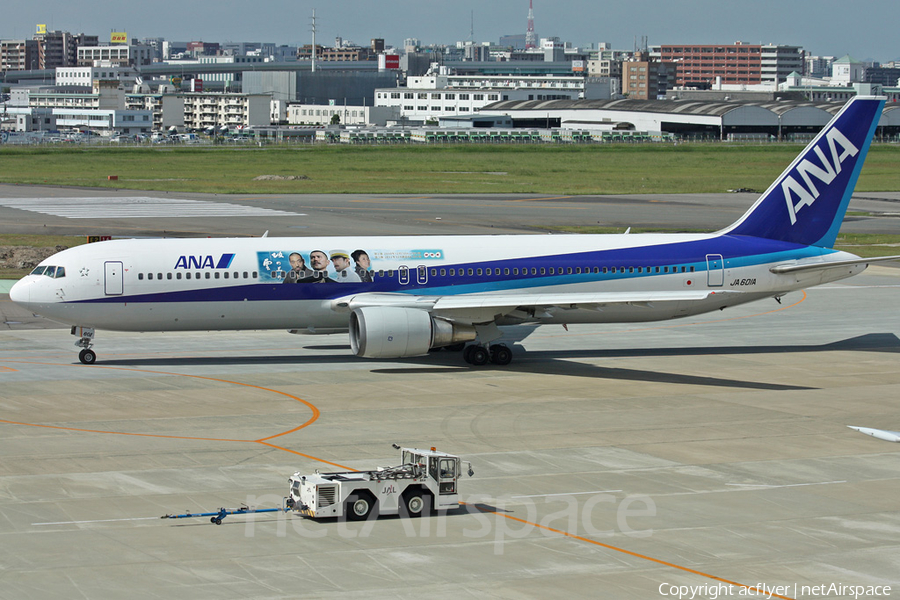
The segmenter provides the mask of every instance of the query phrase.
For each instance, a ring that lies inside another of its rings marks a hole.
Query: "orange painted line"
[[[0,372],[15,372],[18,370],[10,367],[9,367],[0,367]]]
[[[257,440],[256,442],[261,444],[267,446],[290,453],[306,458],[327,464],[334,466],[347,471],[357,472],[358,470],[313,456],[265,442],[266,441]]]
[[[479,506],[474,507],[483,512],[489,512],[523,524],[532,526],[573,539],[625,554],[637,558],[682,571],[746,589],[759,593],[763,593],[768,597],[774,597],[786,600],[793,600],[792,598],[772,593],[767,590],[762,590],[748,585],[733,581],[693,569],[642,554],[585,537],[563,531],[506,514],[483,508]],[[469,505],[461,502],[460,504]]]

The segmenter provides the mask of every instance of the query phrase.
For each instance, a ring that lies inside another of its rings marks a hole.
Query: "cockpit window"
[[[38,266],[30,273],[33,275],[39,275],[43,274],[46,268],[45,266]]]
[[[57,269],[56,274],[56,278],[61,278],[65,277],[65,268],[61,266],[60,265]]]
[[[44,275],[50,277],[55,277],[55,275],[57,267],[53,266],[48,266],[44,272]]]

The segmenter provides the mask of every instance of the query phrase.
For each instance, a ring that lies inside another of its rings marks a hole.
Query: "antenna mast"
[[[316,71],[316,53],[317,55],[316,46],[316,23],[315,8],[312,11],[311,23],[312,41],[311,64],[311,71],[314,72]]]
[[[527,30],[525,40],[525,45],[526,49],[531,49],[537,47],[535,30],[534,29],[533,0],[529,0],[529,8],[527,26]]]

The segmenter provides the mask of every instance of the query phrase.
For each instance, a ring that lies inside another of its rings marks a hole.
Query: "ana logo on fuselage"
[[[782,188],[792,226],[797,220],[796,214],[803,206],[811,206],[819,196],[820,192],[813,181],[813,177],[828,185],[841,171],[841,163],[849,157],[855,157],[859,151],[838,128],[832,128],[826,132],[825,136],[830,152],[830,161],[821,145],[814,146],[814,150],[822,164],[821,167],[814,164],[806,157],[796,167],[795,174],[802,179],[805,186],[795,179],[794,175],[788,175],[782,182]],[[795,203],[792,194],[798,199]]]
[[[195,256],[191,255],[185,256],[180,256],[176,262],[174,269],[207,269],[228,269],[234,258],[235,254],[223,254],[216,262],[211,255],[205,255]]]

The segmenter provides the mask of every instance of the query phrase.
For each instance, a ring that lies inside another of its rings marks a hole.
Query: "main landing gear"
[[[76,335],[80,338],[74,345],[83,349],[79,352],[79,359],[81,363],[89,365],[94,364],[97,359],[96,353],[91,348],[93,344],[94,334],[94,329],[92,328],[73,326],[71,331],[72,335]]]
[[[463,357],[466,363],[476,366],[484,366],[489,362],[501,366],[509,365],[512,360],[512,352],[510,348],[504,344],[495,344],[488,347],[482,345],[474,344],[465,347],[463,351]]]

